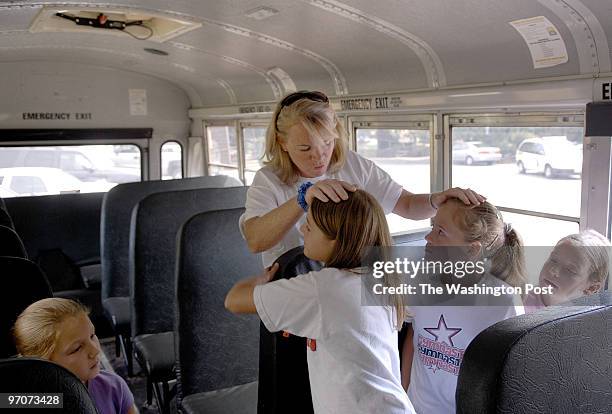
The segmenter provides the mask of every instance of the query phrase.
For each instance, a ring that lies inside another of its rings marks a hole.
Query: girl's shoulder
[[[357,276],[361,275],[360,268],[352,269],[341,269],[333,267],[323,267],[322,269],[310,272],[310,273],[320,275],[331,275],[337,277]]]
[[[88,389],[100,413],[102,414],[114,412],[117,413],[127,413],[134,403],[134,397],[125,380],[115,373],[103,370],[102,369],[98,375],[88,382]]]
[[[95,387],[114,388],[112,389],[127,387],[127,385],[124,379],[115,373],[104,370],[100,370],[99,374],[95,377],[89,381],[88,385],[91,389],[91,387]]]
[[[348,284],[354,284],[359,283],[360,279],[361,273],[355,271],[355,269],[341,269],[329,267],[325,267],[320,270],[309,272],[310,277],[312,277],[320,288],[323,287],[324,290],[328,288],[334,289],[336,287],[344,286]]]
[[[547,306],[542,302],[541,295],[530,292],[523,300],[525,308],[525,312],[528,313],[534,312]]]

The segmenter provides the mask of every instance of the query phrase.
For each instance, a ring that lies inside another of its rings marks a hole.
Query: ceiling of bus
[[[484,83],[582,75],[593,76],[610,71],[612,36],[612,0],[404,0],[194,0],[170,1],[150,0],[118,1],[108,0],[103,3],[89,2],[0,2],[0,62],[71,62],[138,72],[168,80],[185,90],[194,106],[211,106],[272,100],[293,89],[319,89],[336,96],[474,85]],[[201,27],[161,43],[135,39],[117,31],[94,29],[89,33],[30,33],[29,27],[43,6],[75,6],[110,10],[117,7],[150,12],[201,23]],[[526,43],[509,22],[544,15],[558,30],[566,45],[568,62],[548,68],[535,69]],[[263,5],[278,10],[278,14],[259,21],[247,16],[247,12]],[[155,48],[168,52],[169,56],[157,56],[146,52],[143,48]]]
[[[612,1],[590,0],[583,0],[583,2],[588,9],[594,14],[601,23],[605,32],[607,39],[609,59],[612,61]],[[605,49],[598,52],[604,54],[606,53]]]

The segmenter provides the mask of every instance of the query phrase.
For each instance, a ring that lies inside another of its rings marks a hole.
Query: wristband
[[[308,205],[306,201],[305,197],[307,190],[314,184],[311,182],[305,182],[299,187],[297,197],[297,201],[299,205],[304,211],[308,211]]]

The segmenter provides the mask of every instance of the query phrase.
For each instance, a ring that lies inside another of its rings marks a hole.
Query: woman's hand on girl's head
[[[337,202],[348,199],[348,195],[347,191],[352,192],[356,191],[357,187],[354,185],[341,180],[332,179],[328,179],[319,181],[310,187],[306,193],[305,198],[307,204],[310,205],[314,197],[324,202],[331,200],[337,203]]]
[[[441,192],[432,194],[431,201],[434,207],[437,208],[449,199],[452,198],[456,198],[460,200],[467,205],[478,205],[485,201],[486,201],[486,197],[483,196],[470,189],[464,189],[456,187],[445,190],[446,191]]]

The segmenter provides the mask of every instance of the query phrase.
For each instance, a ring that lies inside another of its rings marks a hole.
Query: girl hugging
[[[305,224],[301,227],[304,237],[304,253],[308,258],[324,262],[325,266],[322,270],[268,283],[278,268],[276,263],[262,275],[239,282],[228,293],[225,304],[230,311],[237,313],[257,313],[267,328],[273,332],[284,330],[295,335],[309,338],[309,347],[307,356],[314,409],[316,413],[414,413],[414,409],[401,385],[399,364],[397,328],[403,322],[404,308],[398,297],[394,306],[361,306],[362,273],[361,259],[368,247],[375,246],[390,246],[392,242],[382,208],[372,196],[361,190],[348,194],[348,199],[337,203],[323,202],[315,198],[309,207]]]

